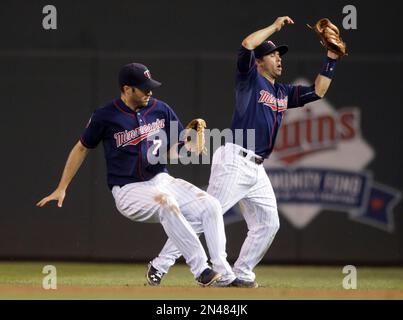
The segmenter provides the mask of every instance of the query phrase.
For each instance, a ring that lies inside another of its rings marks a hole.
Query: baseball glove
[[[321,40],[320,42],[324,47],[338,55],[340,58],[348,54],[346,52],[347,48],[346,43],[341,39],[338,27],[333,24],[330,20],[326,18],[321,18],[312,28],[310,25],[306,25],[317,33]]]
[[[199,118],[191,120],[185,127],[184,141],[186,147],[189,151],[194,152],[199,155],[202,153],[206,153],[205,140],[204,132],[206,127],[206,123],[205,120]]]

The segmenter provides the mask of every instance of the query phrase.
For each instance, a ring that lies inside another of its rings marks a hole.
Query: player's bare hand
[[[36,205],[36,206],[41,207],[45,206],[48,202],[53,201],[57,201],[58,203],[58,207],[62,207],[63,202],[66,194],[65,190],[61,189],[56,189],[53,193],[39,201]]]
[[[275,28],[276,26],[276,31],[280,31],[285,24],[294,24],[294,22],[291,18],[287,16],[282,16],[284,17],[278,17],[274,23]]]

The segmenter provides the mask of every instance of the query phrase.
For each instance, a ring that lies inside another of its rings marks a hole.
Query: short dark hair
[[[134,88],[128,85],[124,84],[125,85],[119,85],[119,86],[121,93],[124,93],[124,87],[127,86],[132,88]]]

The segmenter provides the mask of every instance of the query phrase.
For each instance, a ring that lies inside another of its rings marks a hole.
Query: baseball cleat
[[[200,276],[196,278],[196,280],[200,286],[206,287],[211,285],[213,284],[222,277],[222,275],[209,268],[206,268],[201,274]]]
[[[233,280],[232,281],[224,278],[222,278],[220,279],[213,284],[211,285],[214,287],[221,287],[219,288],[225,287],[229,287]]]
[[[231,287],[248,288],[258,288],[259,285],[258,284],[256,281],[250,281],[242,280],[238,278],[237,278],[226,287]]]
[[[162,279],[165,274],[159,271],[155,268],[152,266],[151,261],[148,265],[148,269],[146,275],[147,283],[151,286],[156,286],[160,285]]]

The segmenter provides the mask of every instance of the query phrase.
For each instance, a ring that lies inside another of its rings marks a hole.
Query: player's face
[[[263,72],[267,73],[271,78],[275,79],[282,75],[282,60],[280,55],[278,51],[274,52],[269,54],[263,57],[262,59],[258,60],[258,64]]]
[[[141,90],[137,88],[130,88],[133,89],[129,91],[129,95],[128,99],[129,99],[132,105],[143,107],[147,106],[148,103],[152,95],[152,91],[150,90]]]

